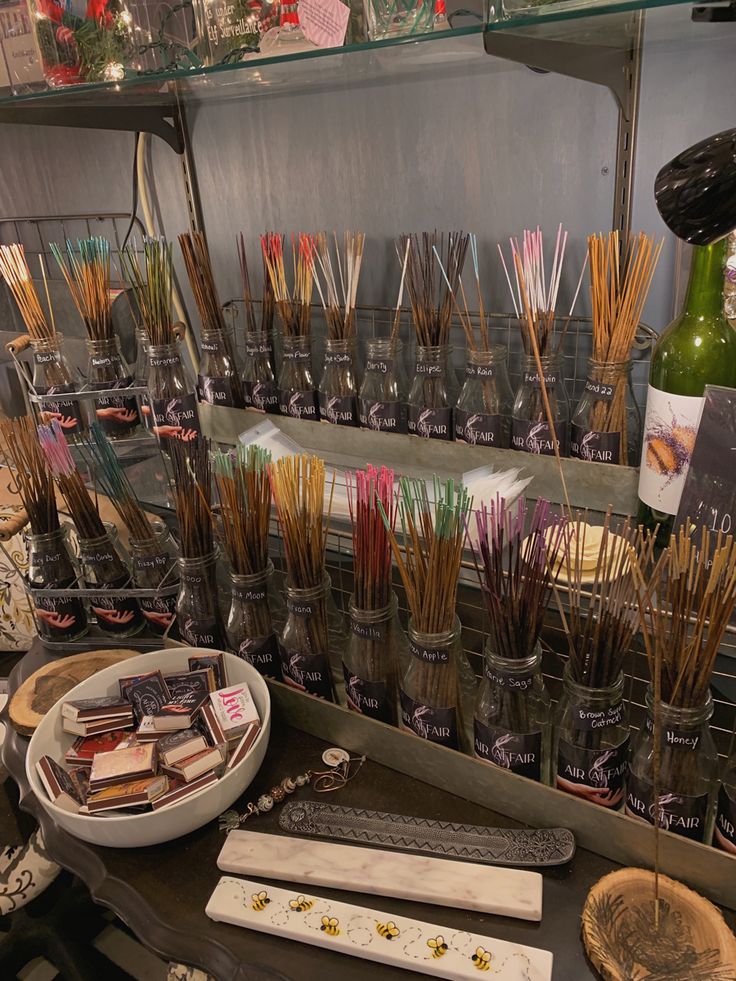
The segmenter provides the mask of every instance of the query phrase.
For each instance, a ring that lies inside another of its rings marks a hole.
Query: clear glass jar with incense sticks
[[[169,530],[160,519],[149,519],[154,531],[153,537],[139,539],[130,537],[129,542],[132,561],[133,580],[137,588],[146,589],[162,589],[166,592],[159,596],[139,599],[140,607],[150,632],[162,637],[174,621],[176,614],[177,593],[179,584],[178,549]]]
[[[628,770],[629,734],[628,710],[624,698],[624,676],[621,672],[613,683],[606,687],[591,687],[575,682],[569,662],[563,676],[563,693],[555,709],[554,744],[555,776],[557,788],[594,803],[612,809],[620,809],[624,802],[624,788]]]
[[[713,845],[731,854],[736,854],[736,753],[732,752],[722,771],[718,794],[715,820],[713,832]]]
[[[122,357],[117,338],[99,340],[87,339],[86,344],[88,352],[87,387],[94,390],[125,389],[133,385],[133,376],[130,368]],[[136,431],[140,423],[137,402],[135,396],[113,395],[94,400],[94,409],[96,418],[109,439],[119,439],[127,437]]]
[[[360,367],[358,361],[356,339],[352,338],[326,338],[325,345],[324,368],[319,387],[319,397],[320,419],[332,424],[346,426],[359,426],[357,397],[360,386]]]
[[[273,365],[274,361],[273,339],[266,330],[246,332],[245,357],[242,379],[243,383],[244,400],[246,407],[270,414],[279,414],[279,399]]]
[[[605,362],[589,359],[585,387],[571,420],[570,455],[577,458],[599,462],[635,466],[639,462],[641,442],[641,417],[631,386],[632,360],[620,362]]]
[[[444,440],[453,440],[452,411],[458,397],[459,391],[456,375],[451,363],[452,348],[448,345],[437,345],[429,346],[417,345],[415,372],[408,397],[408,433],[425,438]]]
[[[333,652],[339,656],[344,648],[345,637],[336,638],[334,632],[335,628],[334,611],[331,616],[330,605],[334,606],[329,575],[325,574],[320,584],[307,588],[296,588],[287,583],[285,587],[287,616],[280,640],[281,664],[284,682],[299,690],[329,701],[336,701],[335,673],[331,664]]]
[[[219,551],[214,549],[206,555],[194,558],[187,558],[181,555],[178,559],[180,586],[176,604],[176,616],[179,633],[185,642],[191,646],[224,650],[226,641],[225,629],[219,602],[219,593],[216,574]]]
[[[549,783],[550,733],[550,698],[544,682],[541,666],[541,646],[538,641],[530,657],[508,658],[497,655],[487,642],[484,654],[484,671],[476,697],[474,713],[474,754],[477,758],[539,782]]]
[[[351,597],[349,608],[349,640],[343,656],[343,672],[348,708],[361,714],[395,726],[398,719],[398,689],[400,672],[407,662],[408,641],[398,619],[398,603],[396,594],[392,592],[389,604],[379,609],[360,609],[355,604],[355,596]]]
[[[153,431],[162,441],[175,440],[189,441],[200,432],[200,428],[195,387],[183,362],[177,342],[148,346],[148,398],[153,418]]]
[[[96,618],[98,629],[117,638],[134,636],[143,630],[145,621],[137,599],[115,591],[132,587],[131,572],[123,556],[115,528],[106,523],[106,534],[93,538],[78,537],[78,546],[83,578],[88,589],[100,588],[101,592],[90,598],[90,609]]]
[[[70,642],[83,637],[88,631],[88,617],[82,598],[73,594],[78,587],[79,575],[69,544],[67,527],[61,526],[53,531],[41,534],[26,533],[25,537],[28,559],[27,580],[31,593],[36,623],[40,639],[55,643]],[[40,589],[68,589],[68,595],[61,597],[37,596],[34,591]]]
[[[231,589],[231,601],[226,623],[226,632],[229,649],[254,666],[263,675],[280,681],[282,677],[277,635],[272,617],[271,606],[274,583],[274,567],[269,559],[268,565],[260,572],[255,574],[240,574],[230,573]]]
[[[660,726],[660,756],[658,794],[659,827],[699,842],[710,841],[717,772],[717,753],[709,728],[709,721],[713,713],[713,703],[709,693],[704,703],[693,707],[677,707],[661,701],[658,707]],[[654,798],[654,723],[655,705],[651,684],[646,695],[647,713],[645,726],[633,736],[626,794],[626,813],[654,825],[656,809]]]
[[[32,385],[37,395],[52,395],[77,392],[80,387],[75,380],[63,350],[63,334],[57,333],[52,339],[30,339],[33,361]],[[76,401],[61,399],[52,401],[44,401],[38,408],[46,419],[54,418],[58,421],[66,437],[73,438],[83,432],[86,426],[86,421],[81,403]]]
[[[466,752],[468,748],[466,709],[464,703],[466,698],[462,681],[462,662],[466,660],[462,649],[460,621],[456,616],[452,628],[442,633],[427,633],[415,631],[412,618],[409,622],[409,659],[400,684],[401,728],[432,742]]]
[[[372,338],[367,341],[365,373],[358,401],[361,426],[372,430],[399,433],[407,433],[407,392],[408,388],[403,361],[403,342],[389,338]]]
[[[508,351],[500,345],[495,345],[488,350],[469,350],[465,372],[465,380],[454,411],[454,434],[456,440],[476,445],[508,448],[510,443],[511,414],[514,400],[507,372]]]
[[[310,336],[290,336],[284,335],[282,363],[278,381],[279,409],[281,414],[313,421],[319,419],[317,406],[318,398],[312,371],[312,358]]]
[[[198,385],[200,400],[208,404],[230,407],[241,406],[240,382],[237,376],[237,370],[230,357],[224,331],[219,329],[208,329],[203,326],[201,330],[201,352],[198,379]]]
[[[562,370],[562,360],[559,354],[540,357],[542,372],[540,376],[535,356],[523,356],[521,381],[514,399],[511,429],[511,448],[525,452],[543,455],[554,455],[556,442],[561,456],[568,456],[568,434],[570,414],[570,406]],[[542,389],[543,376],[554,428],[554,436],[550,427]]]

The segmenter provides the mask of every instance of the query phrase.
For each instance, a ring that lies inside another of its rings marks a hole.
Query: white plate
[[[95,844],[113,847],[141,847],[174,839],[196,830],[229,808],[244,792],[255,776],[263,760],[269,739],[271,718],[270,697],[266,683],[254,667],[247,662],[229,653],[225,653],[228,685],[247,681],[261,720],[261,730],[247,756],[215,784],[186,799],[159,811],[141,814],[119,814],[95,817],[66,812],[51,802],[43,789],[36,771],[36,762],[46,754],[61,762],[75,738],[62,729],[61,709],[63,701],[118,694],[118,678],[158,669],[165,673],[188,669],[187,658],[195,654],[212,655],[212,650],[184,647],[147,653],[102,670],[79,684],[49,710],[31,739],[26,758],[26,774],[32,789],[41,804],[57,824],[76,837]]]

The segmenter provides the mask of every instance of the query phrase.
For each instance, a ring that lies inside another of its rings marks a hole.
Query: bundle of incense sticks
[[[29,416],[24,417],[0,419],[0,453],[5,464],[13,473],[14,488],[20,498],[27,515],[33,535],[49,534],[60,529],[53,477],[40,447],[35,424]]]
[[[55,479],[80,537],[89,540],[99,538],[106,534],[106,530],[97,508],[88,491],[73,459],[62,430],[57,420],[53,420],[50,426],[44,425],[38,427],[38,436],[42,452]]]
[[[453,311],[454,298],[459,285],[468,243],[468,235],[462,232],[452,232],[446,237],[435,232],[401,237],[396,246],[398,257],[406,266],[405,278],[418,346],[440,346],[448,344]],[[436,266],[438,259],[444,275],[436,276]]]
[[[334,488],[334,473],[328,513],[324,521],[325,462],[318,457],[302,455],[282,458],[267,465],[269,478],[285,551],[288,584],[296,589],[309,589],[322,585],[325,569],[325,552]]]
[[[462,301],[462,309],[458,303],[456,294],[457,290],[453,289],[451,281],[444,267],[439,253],[435,246],[434,253],[451,296],[454,309],[457,314],[464,331],[468,350],[473,351],[490,351],[489,324],[489,319],[486,314],[480,282],[477,240],[477,236],[471,232],[468,237],[471,253],[478,306],[478,331],[480,343],[480,347],[476,344],[474,324],[468,306],[462,278],[458,279],[457,287],[460,293]]]
[[[0,273],[13,295],[27,331],[33,340],[52,342],[56,340],[56,332],[53,320],[53,312],[49,304],[50,324],[47,319],[39,300],[27,262],[23,245],[17,244],[0,245]],[[46,283],[44,263],[40,259],[42,274]],[[47,290],[47,303],[49,299]]]
[[[243,297],[246,316],[246,330],[250,333],[254,333],[259,330],[269,335],[273,327],[274,311],[274,295],[268,268],[268,263],[274,261],[273,248],[273,240],[282,241],[281,237],[273,235],[265,235],[265,243],[262,248],[263,282],[261,308],[260,329],[257,325],[254,296],[252,291],[244,239],[242,232],[238,240],[238,249],[241,274]]]
[[[271,493],[268,472],[271,453],[255,445],[244,447],[241,443],[234,452],[215,451],[212,458],[212,467],[220,505],[220,540],[235,575],[256,575],[262,573],[268,565],[268,542],[271,506]]]
[[[96,481],[110,501],[129,532],[131,539],[137,542],[151,541],[155,539],[155,532],[133,489],[131,484],[101,426],[95,422],[89,426],[89,437],[84,444],[84,450],[88,456]]]
[[[351,473],[346,471],[346,484],[348,504],[352,525],[354,582],[353,597],[354,606],[360,610],[381,610],[388,606],[392,592],[392,570],[389,531],[394,532],[397,512],[397,499],[394,489],[394,471],[383,466],[380,470],[369,465],[365,471],[356,471],[354,476],[355,486]],[[388,528],[383,520],[383,513],[388,517]]]
[[[334,247],[338,276],[335,275],[328,236],[323,232],[315,236],[313,271],[315,284],[324,309],[329,339],[346,340],[356,336],[356,301],[365,237],[364,233],[345,231],[343,245],[345,259],[341,259],[337,234],[333,232]]]
[[[311,328],[311,302],[312,298],[315,243],[313,236],[302,233],[292,240],[293,284],[290,292],[285,271],[283,248],[284,235],[268,233],[261,236],[262,254],[273,292],[275,307],[282,325],[283,332],[286,337],[309,337]]]
[[[77,241],[77,252],[69,239],[65,244],[65,252],[56,244],[52,243],[50,247],[67,284],[76,308],[84,324],[89,339],[93,341],[109,341],[115,338],[112,320],[112,299],[110,289],[110,243],[102,237],[94,237]]]
[[[172,304],[173,271],[172,260],[172,246],[162,237],[157,238],[145,237],[143,245],[143,257],[142,264],[135,246],[124,248],[120,254],[121,263],[134,295],[137,308],[136,319],[140,319],[148,337],[149,344],[158,346],[174,343]]]
[[[178,441],[172,441],[169,451],[172,465],[175,504],[179,525],[181,554],[183,558],[192,559],[206,558],[212,555],[214,547],[210,466],[209,439],[198,436],[186,445]]]

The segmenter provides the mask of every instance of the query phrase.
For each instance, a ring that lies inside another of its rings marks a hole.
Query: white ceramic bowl
[[[253,780],[263,760],[269,739],[271,715],[269,693],[265,681],[251,664],[229,653],[225,653],[228,685],[247,681],[261,720],[261,729],[247,756],[215,784],[186,799],[161,810],[142,814],[118,814],[97,817],[68,813],[49,801],[37,775],[36,763],[45,754],[61,762],[75,737],[62,730],[61,708],[63,701],[117,694],[119,677],[158,669],[165,673],[188,668],[187,659],[194,654],[212,654],[210,650],[185,647],[146,653],[102,670],[79,684],[49,710],[31,739],[26,758],[26,773],[33,792],[54,821],[74,836],[98,845],[129,848],[151,845],[177,838],[199,828],[232,806]]]

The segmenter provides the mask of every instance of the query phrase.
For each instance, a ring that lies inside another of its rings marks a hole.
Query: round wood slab
[[[594,966],[606,981],[630,981],[634,978],[689,979],[700,981],[729,981],[736,978],[736,940],[719,911],[713,904],[679,882],[661,874],[659,878],[660,913],[659,926],[655,926],[654,873],[643,869],[625,868],[603,877],[589,892],[582,915],[582,934],[587,953]]]
[[[45,665],[29,677],[12,696],[8,710],[9,717],[14,727],[21,735],[31,736],[50,707],[79,683],[102,669],[140,654],[141,650],[115,649],[89,651],[63,658]]]

